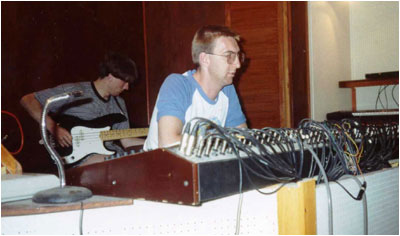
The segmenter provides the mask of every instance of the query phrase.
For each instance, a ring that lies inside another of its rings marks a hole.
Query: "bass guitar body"
[[[59,155],[63,157],[66,164],[70,164],[78,161],[82,159],[91,154],[98,154],[111,155],[116,152],[108,150],[104,147],[103,140],[99,137],[100,132],[110,130],[112,125],[126,120],[125,116],[121,114],[111,114],[104,116],[91,120],[83,120],[73,116],[64,115],[57,118],[56,119],[60,126],[68,130],[73,138],[72,139],[72,146],[64,148],[58,145],[57,144],[55,148]]]

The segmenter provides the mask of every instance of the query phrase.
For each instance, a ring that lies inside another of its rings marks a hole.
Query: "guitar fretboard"
[[[101,131],[100,134],[100,139],[103,141],[107,141],[125,138],[138,137],[140,137],[147,136],[149,128],[133,128],[133,129],[113,130],[105,131]]]

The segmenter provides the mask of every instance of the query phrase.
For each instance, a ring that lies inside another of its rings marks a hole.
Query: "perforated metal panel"
[[[235,234],[237,208],[239,201],[239,194],[203,203],[201,206],[193,206],[172,204],[138,200],[134,200],[133,205],[119,206],[83,210],[83,234],[167,234],[171,235],[184,234],[205,234],[231,235]],[[56,213],[20,216],[12,217],[2,217],[2,234],[79,234],[80,211],[67,211]],[[244,193],[240,225],[240,234],[278,234],[277,215],[277,205],[276,194],[265,196],[253,190]],[[262,191],[271,191],[276,187],[272,186]]]
[[[79,235],[79,221],[80,211],[65,211],[55,213],[41,214],[18,216],[14,216],[2,217],[1,228],[1,235],[41,235],[45,234],[56,235]]]
[[[398,168],[393,168],[374,172],[365,175],[367,186],[366,194],[367,198],[368,214],[368,234],[399,234],[399,175]],[[332,195],[333,217],[333,234],[363,234],[363,212],[362,201],[354,201],[337,183],[330,183]],[[323,183],[316,187],[317,230],[317,234],[328,234],[328,206],[326,189]],[[351,179],[347,179],[339,181],[356,197],[360,188],[355,181]],[[363,181],[361,177],[358,178]]]
[[[222,234],[235,234],[236,217],[239,195],[234,195],[203,203],[201,206],[191,206],[135,200],[133,205],[91,209],[85,210],[83,214],[83,234],[90,234]],[[366,193],[368,202],[369,234],[399,234],[399,223],[399,181],[398,168],[393,168],[370,173],[365,176],[368,185]],[[2,234],[79,234],[79,219],[80,211],[67,211],[57,213],[10,217],[2,217]],[[278,234],[277,209],[277,203],[276,194],[265,196],[253,190],[244,194],[240,227],[240,234]],[[362,202],[353,200],[336,183],[330,183],[333,197],[333,220],[334,234],[363,234],[363,217]],[[316,188],[317,234],[328,234],[328,218],[326,190],[324,185],[318,185]],[[359,189],[358,185],[351,179],[340,181],[352,194],[356,195]],[[271,186],[265,191],[271,191],[275,186]]]
[[[236,220],[236,216],[239,199],[239,195],[235,195],[203,203],[201,206],[190,206],[135,200],[131,207],[114,207],[111,209],[93,209],[85,213],[84,234],[170,234],[174,235],[179,234],[208,234],[231,235],[235,233]],[[277,219],[277,213],[276,194],[268,196],[262,195],[255,191],[245,192],[243,199],[240,227],[240,234],[277,234],[278,230]],[[114,217],[107,218],[103,216],[107,214]]]

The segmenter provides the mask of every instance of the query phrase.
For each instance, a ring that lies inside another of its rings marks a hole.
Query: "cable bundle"
[[[263,194],[271,194],[276,192],[287,183],[296,181],[303,178],[317,176],[317,183],[323,182],[327,189],[328,201],[329,234],[333,234],[333,221],[332,198],[328,181],[336,181],[354,200],[363,200],[364,212],[364,233],[368,234],[367,208],[365,192],[367,185],[365,178],[362,184],[356,175],[361,175],[365,172],[381,169],[388,166],[388,160],[398,158],[399,134],[398,123],[376,125],[362,124],[356,120],[344,119],[339,122],[327,121],[319,122],[308,119],[302,120],[297,129],[285,128],[273,128],[267,127],[260,129],[232,128],[224,128],[204,118],[194,118],[184,126],[179,152],[187,158],[219,158],[224,155],[229,158],[236,157],[238,161],[239,171],[239,194],[243,191],[244,180],[248,181],[252,188]],[[354,196],[340,183],[339,178],[351,176],[361,186],[358,195]],[[283,183],[270,193],[262,192],[258,187],[264,186],[269,181]],[[240,219],[241,204],[243,195],[240,194],[238,210],[238,219]],[[239,224],[237,220],[237,233]],[[246,179],[242,178],[244,173]]]
[[[238,160],[246,176],[251,181],[249,173],[263,179],[284,183],[295,181],[307,177],[318,176],[318,183],[323,178],[319,167],[307,149],[311,149],[318,157],[327,176],[330,181],[336,180],[345,175],[355,175],[387,166],[388,160],[393,158],[398,151],[398,124],[386,124],[381,126],[371,125],[362,125],[354,120],[346,119],[339,122],[318,122],[308,119],[303,120],[297,129],[283,128],[272,128],[268,127],[261,129],[231,128],[224,128],[204,118],[195,118],[185,126],[181,142],[180,151],[187,156],[202,158],[218,155],[233,154]],[[194,128],[189,129],[192,123]],[[250,160],[245,162],[244,157]]]
[[[363,154],[359,164],[361,168],[364,172],[368,172],[378,170],[389,166],[388,161],[392,159],[398,159],[399,145],[399,133],[398,124],[393,123],[391,124],[386,123],[384,124],[377,124],[367,125],[364,129],[364,134],[363,138],[361,142],[363,147]]]

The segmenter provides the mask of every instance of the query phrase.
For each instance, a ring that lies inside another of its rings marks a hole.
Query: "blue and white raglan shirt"
[[[183,124],[190,121],[192,118],[199,117],[205,118],[211,120],[217,124],[226,127],[235,127],[246,122],[246,119],[242,111],[237,94],[233,85],[226,86],[220,91],[215,100],[209,99],[192,75],[197,71],[195,69],[181,74],[172,74],[168,76],[161,86],[153,112],[148,135],[144,145],[144,150],[152,150],[158,148],[158,122],[162,116],[174,116],[180,119]]]

